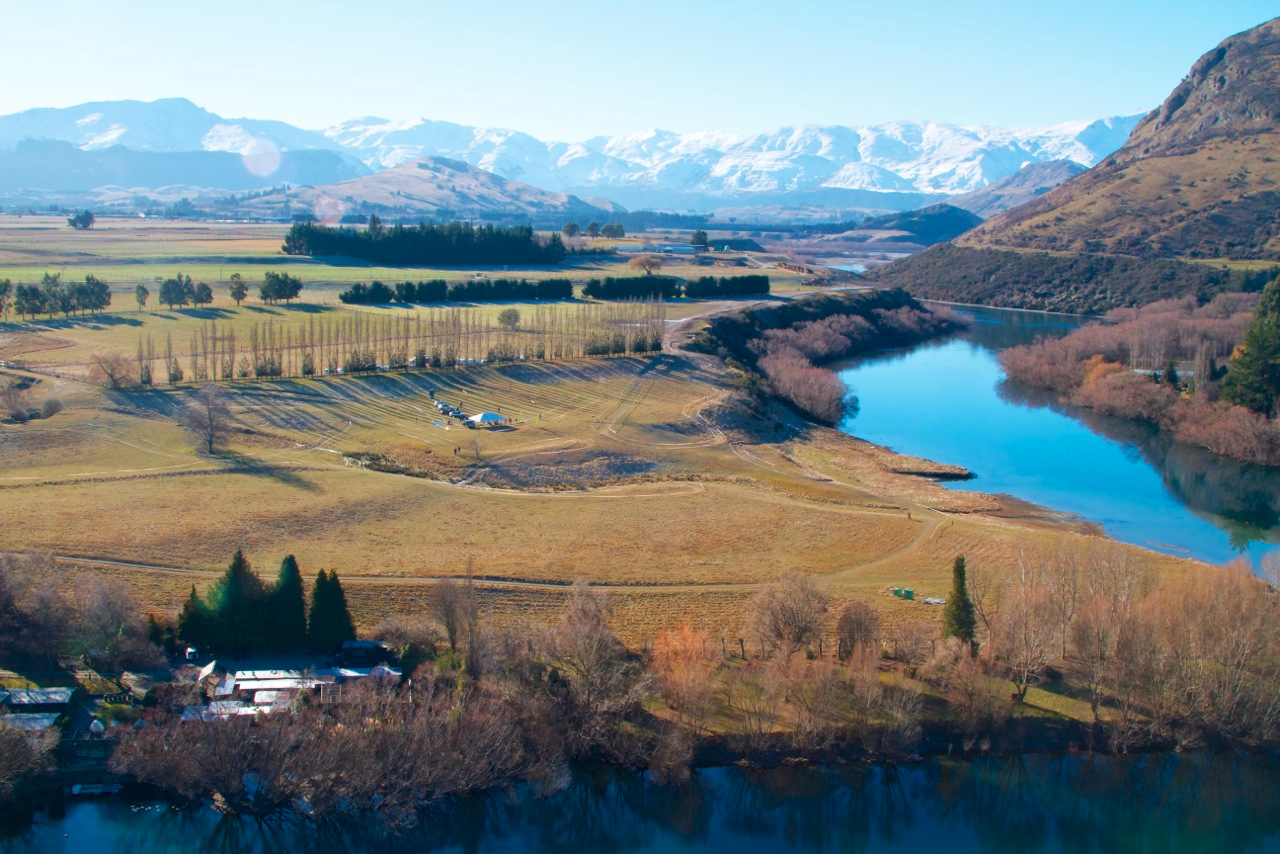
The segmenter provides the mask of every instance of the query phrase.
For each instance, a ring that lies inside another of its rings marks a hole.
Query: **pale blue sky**
[[[934,119],[956,123],[1025,126],[1142,112],[1157,106],[1197,58],[1224,38],[1274,16],[1275,0],[1077,0],[1071,3],[997,0],[791,0],[592,2],[331,2],[120,0],[50,0],[6,4],[0,113],[98,100],[184,97],[227,117],[272,118],[315,129],[355,116],[418,117],[524,130],[546,139],[573,140],[652,128],[748,132],[801,123],[858,124],[897,119]]]

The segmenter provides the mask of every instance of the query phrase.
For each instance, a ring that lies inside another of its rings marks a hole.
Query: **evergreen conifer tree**
[[[336,642],[335,647],[346,641],[356,639],[356,633],[354,622],[350,613],[343,589],[336,570],[330,570],[330,592],[333,599],[333,624]]]
[[[288,555],[282,561],[277,582],[270,596],[267,631],[271,645],[279,649],[297,650],[307,644],[306,619],[306,608],[302,578],[294,555]]]
[[[177,637],[187,644],[198,646],[209,643],[209,621],[204,602],[200,598],[193,584],[188,598],[183,604],[179,614],[176,631]]]
[[[1269,417],[1275,414],[1277,399],[1280,395],[1280,277],[1266,285],[1253,319],[1245,337],[1242,351],[1233,361],[1222,388],[1223,397],[1232,402]]]
[[[266,640],[265,626],[267,590],[238,548],[227,571],[212,589],[209,604],[214,616],[213,641],[224,648],[239,649],[251,649],[262,646]]]
[[[322,569],[317,573],[311,596],[311,601],[308,618],[308,641],[313,648],[319,650],[324,648],[324,643],[327,633],[326,623],[328,607],[328,602],[330,598],[328,590],[329,585],[327,573]]]
[[[974,606],[967,593],[966,564],[964,556],[957,556],[953,565],[953,584],[952,591],[944,610],[942,630],[942,638],[955,637],[965,643],[973,645],[976,629],[976,619]]]
[[[337,573],[333,571],[327,574],[323,570],[318,574],[313,592],[310,614],[309,637],[311,645],[316,651],[333,652],[345,641],[355,639],[354,626]]]

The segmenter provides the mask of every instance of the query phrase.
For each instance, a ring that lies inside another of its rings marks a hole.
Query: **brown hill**
[[[948,204],[968,211],[982,218],[987,219],[1037,198],[1066,181],[1086,171],[1086,167],[1070,160],[1056,160],[1029,164],[1016,173],[980,189],[950,199]]]
[[[506,180],[495,174],[459,161],[429,156],[379,173],[329,185],[276,190],[242,202],[240,207],[245,212],[260,216],[277,217],[310,212],[322,220],[348,213],[371,213],[441,219],[492,219],[562,215],[605,215],[606,211],[571,195],[545,191],[529,185]]]
[[[1280,51],[1280,17],[1229,39],[1202,57],[1164,103],[1138,124],[1124,147],[1092,169],[1024,205],[998,215],[960,239],[960,245],[1169,258],[1280,259]]]

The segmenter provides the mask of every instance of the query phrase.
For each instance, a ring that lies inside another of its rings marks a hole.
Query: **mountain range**
[[[608,199],[622,206],[703,211],[745,205],[803,205],[864,210],[904,210],[982,188],[1014,174],[1029,164],[1066,159],[1090,167],[1120,147],[1139,117],[1120,117],[1028,129],[965,127],[936,122],[896,122],[866,126],[794,126],[748,136],[711,132],[679,134],[658,130],[573,143],[545,142],[522,132],[423,120],[354,119],[317,132],[280,122],[224,118],[181,98],[152,101],[95,102],[67,108],[37,109],[0,117],[0,190],[92,190],[100,186],[154,188],[178,183],[195,188],[238,190],[290,184],[328,184],[377,173],[428,157],[452,159],[549,192]],[[188,154],[186,179],[174,182],[171,165],[175,154]],[[241,172],[227,175],[228,156],[240,157]]]
[[[904,286],[923,297],[953,301],[1090,313],[1192,294],[1204,300],[1220,291],[1256,286],[1267,277],[1247,274],[1244,264],[1221,263],[1280,260],[1280,24],[1280,17],[1227,39],[1199,59],[1161,105],[1139,121],[1123,146],[1093,167],[1037,195],[1026,203],[998,213],[956,239],[871,272],[878,284]]]

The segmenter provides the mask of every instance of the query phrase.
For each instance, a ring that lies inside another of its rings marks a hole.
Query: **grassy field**
[[[0,424],[0,550],[49,552],[63,557],[68,571],[124,577],[151,608],[170,612],[192,587],[211,582],[239,547],[263,573],[273,574],[284,554],[294,553],[306,574],[335,567],[345,580],[358,622],[419,611],[434,579],[462,575],[472,560],[489,617],[508,624],[552,620],[575,578],[609,588],[623,638],[638,644],[687,619],[713,635],[738,631],[747,602],[759,587],[788,569],[815,574],[834,597],[873,601],[888,622],[937,619],[937,607],[893,599],[888,586],[914,586],[918,597],[947,595],[954,555],[1003,571],[1025,545],[1052,547],[1089,532],[1008,499],[949,490],[906,472],[929,468],[834,431],[808,427],[781,410],[760,407],[738,389],[737,378],[716,361],[671,350],[659,355],[344,377],[226,383],[237,426],[226,453],[213,457],[196,454],[174,418],[194,387],[110,392],[84,383],[74,368],[96,349],[134,349],[140,331],[182,340],[207,319],[187,312],[129,312],[104,320],[0,329],[0,355],[43,363],[31,402],[57,397],[67,408],[48,420]],[[217,228],[182,225],[148,238],[165,252],[189,251],[172,269],[195,269],[189,261],[209,256]],[[501,430],[470,430],[439,416],[428,390],[468,411],[497,410],[515,421]],[[253,306],[236,310],[219,296],[220,323],[247,323],[265,316]],[[349,311],[330,302],[268,309],[282,320],[314,311]],[[279,227],[229,226],[235,233],[276,228],[275,237],[227,236],[229,246],[278,240]],[[1134,550],[1153,569],[1177,571],[1189,562]],[[691,317],[722,306],[678,302],[669,317]],[[109,225],[84,240],[112,243],[116,228]],[[59,230],[58,253],[83,236]]]
[[[355,282],[443,279],[462,279],[481,271],[494,277],[513,276],[531,279],[568,277],[577,280],[613,275],[635,275],[618,256],[571,256],[566,266],[512,269],[502,267],[455,269],[374,266],[351,259],[316,259],[282,254],[281,247],[287,228],[284,224],[154,221],[103,218],[89,231],[73,231],[61,217],[0,215],[0,278],[37,283],[45,272],[61,272],[65,281],[93,274],[108,282],[116,295],[113,309],[134,309],[132,290],[141,283],[156,292],[155,282],[180,272],[211,285],[216,295],[224,299],[231,274],[238,272],[253,287],[267,270],[286,270],[305,282],[304,301],[336,304],[338,291]],[[717,267],[715,256],[700,265],[690,256],[666,257],[663,272],[686,278],[712,274],[728,275],[741,266]],[[775,290],[785,294],[795,290],[806,278],[784,270],[769,270]],[[601,248],[640,239],[586,241]],[[741,264],[742,253],[727,253],[720,263]]]

